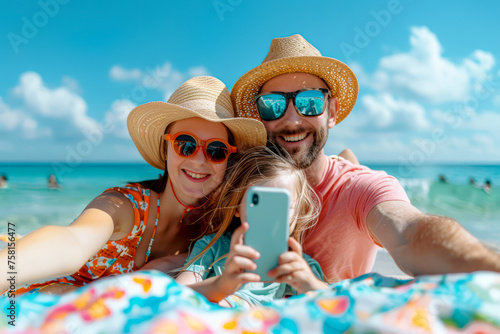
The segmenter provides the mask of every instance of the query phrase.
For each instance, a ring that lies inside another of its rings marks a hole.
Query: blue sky
[[[142,162],[126,130],[126,115],[136,105],[155,100],[165,100],[184,80],[197,75],[214,75],[231,87],[238,77],[259,64],[267,53],[272,38],[300,33],[326,56],[336,58],[350,65],[358,77],[360,88],[357,104],[349,117],[332,130],[325,150],[327,154],[334,154],[349,146],[364,163],[381,162],[420,165],[435,163],[499,163],[500,123],[500,45],[498,41],[500,3],[493,1],[464,2],[399,0],[381,1],[286,1],[228,0],[167,1],[104,1],[42,0],[30,2],[0,2],[0,162],[26,161],[79,163],[84,162]]]

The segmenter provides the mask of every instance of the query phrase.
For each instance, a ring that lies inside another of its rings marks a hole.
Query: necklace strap
[[[158,193],[157,204],[157,214],[154,228],[152,236],[150,240],[150,241],[147,252],[146,253],[146,258],[144,263],[147,263],[149,256],[151,252],[152,244],[153,244],[156,231],[158,224],[160,213],[160,193]]]
[[[186,213],[192,210],[198,209],[204,206],[209,200],[208,198],[204,203],[199,206],[196,207],[191,205],[186,205],[179,200],[175,192],[171,181],[169,179],[169,183],[171,187],[172,192],[174,195],[174,196],[178,203],[184,207],[185,207],[185,210],[183,212],[180,220],[179,223],[182,223],[184,217]]]

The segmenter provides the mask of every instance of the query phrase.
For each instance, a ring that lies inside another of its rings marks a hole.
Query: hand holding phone
[[[312,271],[311,268],[303,256],[301,244],[293,238],[291,236],[288,241],[289,242],[290,250],[284,253],[280,257],[280,265],[270,271],[269,276],[274,277],[274,281],[280,283],[285,283],[293,287],[300,294],[305,293],[309,291],[327,288],[327,285],[322,281],[318,279]]]
[[[243,244],[244,235],[248,229],[248,223],[244,222],[233,233],[231,238],[230,249],[226,259],[224,270],[221,275],[217,277],[218,281],[216,291],[224,296],[230,295],[240,289],[243,284],[251,282],[259,282],[259,276],[247,271],[256,267],[252,260],[259,258],[259,254],[253,249]]]
[[[257,266],[257,270],[249,271],[260,275],[261,281],[268,282],[274,280],[266,274],[270,270],[278,266],[278,259],[280,255],[288,250],[289,225],[290,197],[288,190],[280,188],[262,187],[255,186],[248,189],[246,201],[246,220],[249,225],[249,229],[246,233],[245,238],[245,244],[253,248],[259,252],[261,256],[255,262]]]

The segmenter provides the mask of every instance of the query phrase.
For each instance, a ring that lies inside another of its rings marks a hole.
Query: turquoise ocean
[[[125,185],[129,181],[136,181],[157,178],[160,171],[145,164],[81,164],[71,167],[59,164],[27,163],[0,163],[0,175],[6,174],[8,178],[8,188],[0,190],[0,233],[6,233],[8,222],[13,223],[17,233],[23,235],[44,225],[69,225],[82,211],[90,201],[109,187]],[[500,250],[500,165],[445,165],[417,166],[410,169],[405,166],[395,165],[366,164],[374,170],[383,170],[397,178],[405,189],[413,205],[425,213],[444,215],[454,218],[474,235],[496,250]],[[48,188],[47,178],[51,174],[57,174],[61,188],[56,190]],[[481,188],[487,178],[493,185],[489,194]],[[469,184],[469,177],[475,178],[478,188]],[[445,175],[447,183],[439,182],[439,175]]]

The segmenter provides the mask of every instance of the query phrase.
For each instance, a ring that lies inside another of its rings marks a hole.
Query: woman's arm
[[[82,267],[87,260],[98,252],[114,233],[120,235],[124,233],[124,226],[129,226],[131,218],[133,226],[133,210],[129,201],[117,193],[106,193],[93,200],[76,220],[69,226],[45,226],[27,235],[16,242],[16,286],[48,280],[72,274]],[[8,249],[4,248],[0,253],[0,270],[5,275],[0,282],[0,292],[9,289],[8,272],[13,271],[8,269]]]
[[[348,148],[344,149],[338,156],[343,158],[346,160],[347,160],[356,165],[359,165],[359,162],[357,158],[353,152]]]

